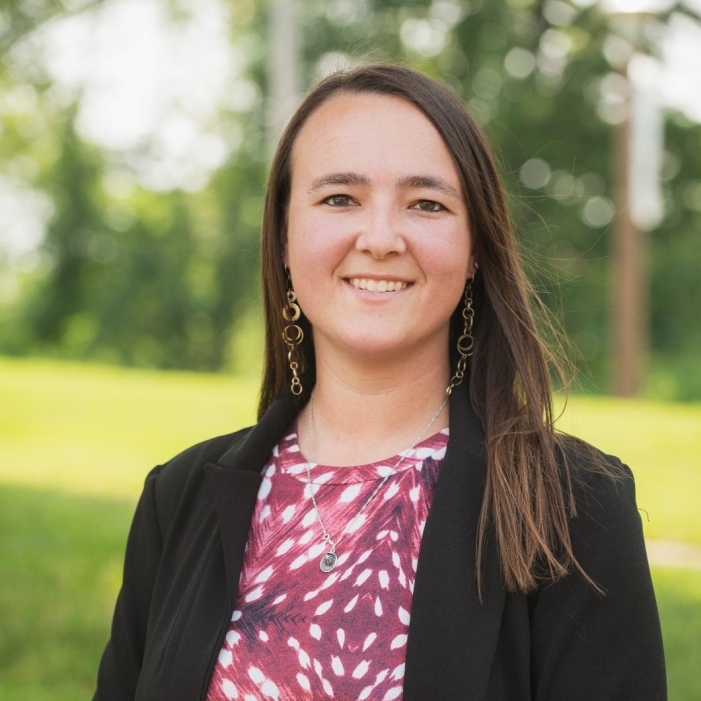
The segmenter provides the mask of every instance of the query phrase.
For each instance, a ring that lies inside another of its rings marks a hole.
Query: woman
[[[605,701],[666,699],[660,630],[630,472],[618,460],[554,431],[546,352],[535,330],[529,289],[521,270],[498,176],[482,135],[455,96],[426,76],[398,66],[370,65],[326,78],[305,98],[282,138],[271,169],[263,227],[262,253],[266,328],[266,364],[257,426],[195,446],[148,475],[129,538],[123,583],[94,698],[100,700],[341,699]]]

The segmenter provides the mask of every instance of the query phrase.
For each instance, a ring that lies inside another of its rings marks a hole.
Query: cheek
[[[464,282],[468,276],[471,251],[470,235],[464,227],[455,226],[440,230],[433,231],[431,237],[421,236],[416,238],[417,259],[422,260],[428,271],[448,276],[449,281],[456,277]]]
[[[307,316],[315,316],[315,310],[329,295],[335,271],[344,258],[346,250],[342,243],[342,237],[326,223],[322,225],[318,220],[308,217],[304,220],[299,220],[289,228],[288,247],[288,263],[294,288],[299,300],[300,306]]]
[[[337,265],[342,259],[348,249],[348,234],[335,223],[322,218],[310,215],[297,217],[288,226],[288,249],[291,269],[301,276],[328,273],[329,267]]]

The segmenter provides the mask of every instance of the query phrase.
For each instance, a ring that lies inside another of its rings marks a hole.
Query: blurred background
[[[398,59],[445,81],[465,100],[497,152],[530,276],[573,340],[576,383],[560,426],[625,459],[634,469],[664,627],[673,701],[701,700],[701,520],[696,512],[701,496],[701,54],[701,0],[414,0],[0,0],[0,700],[57,701],[89,698],[118,586],[128,524],[147,469],[199,440],[243,426],[254,419],[262,344],[257,244],[266,174],[276,139],[303,91],[328,72],[368,60]]]

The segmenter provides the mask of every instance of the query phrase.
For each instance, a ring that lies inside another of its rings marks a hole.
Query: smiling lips
[[[407,287],[408,283],[401,281],[380,280],[360,278],[353,278],[349,280],[351,285],[357,289],[366,290],[372,292],[392,292],[399,291]]]

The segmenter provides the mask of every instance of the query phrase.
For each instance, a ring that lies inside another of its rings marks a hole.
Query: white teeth
[[[357,289],[367,290],[367,291],[380,293],[398,291],[404,289],[407,285],[407,283],[400,281],[377,280],[360,278],[352,278],[350,281],[351,285]]]

